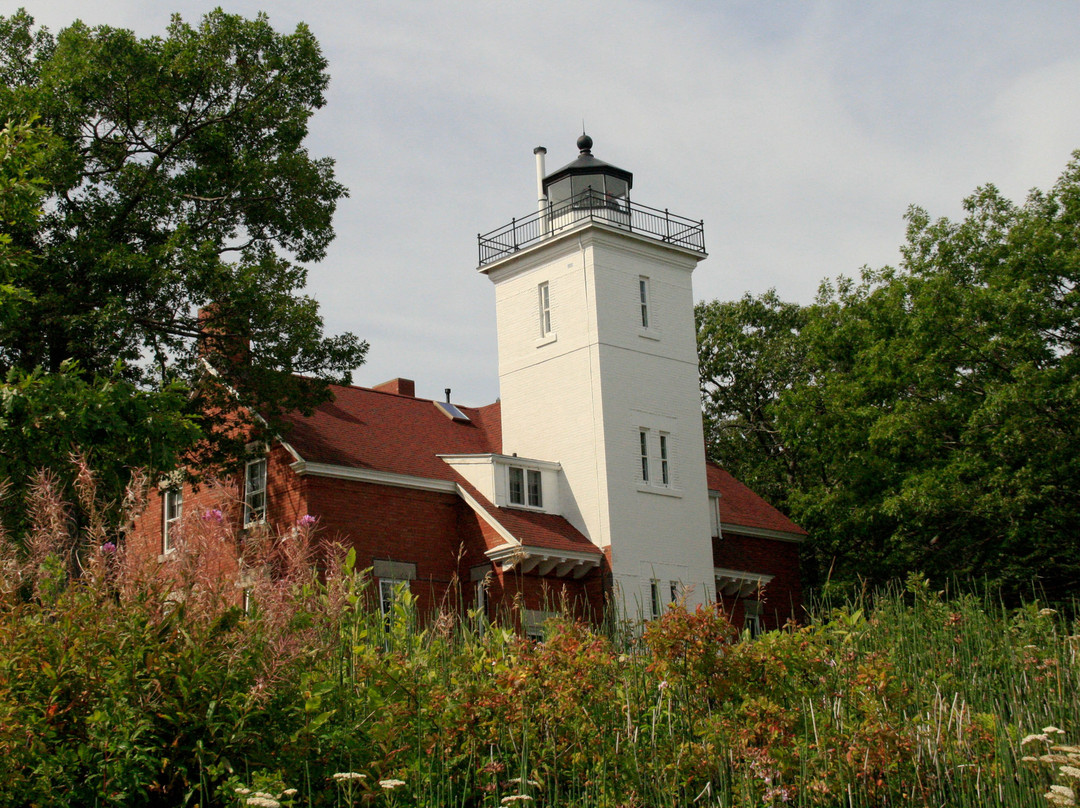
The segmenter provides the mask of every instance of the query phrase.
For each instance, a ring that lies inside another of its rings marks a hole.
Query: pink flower
[[[224,520],[223,512],[217,508],[206,510],[203,515],[204,520],[210,521],[221,522]]]
[[[308,514],[304,514],[297,519],[296,524],[300,527],[308,527],[313,526],[318,522],[318,517]]]
[[[115,543],[108,541],[101,545],[100,549],[102,553],[111,554],[116,552],[117,547]]]

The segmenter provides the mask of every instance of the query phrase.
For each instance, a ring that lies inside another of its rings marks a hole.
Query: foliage
[[[199,461],[235,458],[250,435],[231,427],[254,411],[274,425],[282,410],[308,409],[328,395],[327,381],[347,381],[368,347],[353,335],[325,336],[316,302],[302,293],[308,263],[322,259],[333,236],[331,218],[346,190],[334,178],[332,159],[309,156],[304,144],[311,115],[325,103],[326,63],[310,30],[301,25],[290,35],[275,32],[264,15],[248,20],[216,10],[193,26],[174,16],[165,36],[137,37],[132,31],[75,23],[54,37],[22,10],[0,21],[0,121],[11,121],[0,136],[0,373],[23,385],[23,394],[52,391],[47,374],[77,375],[91,390],[122,383],[157,401],[152,407],[200,427],[163,435],[177,443],[139,462],[149,467],[199,445]],[[15,438],[34,426],[24,421],[3,434],[2,454],[19,455],[26,447]],[[49,464],[58,469],[76,435],[69,435]],[[175,394],[179,383],[195,392],[187,397]],[[47,397],[33,408],[53,406]],[[125,417],[116,409],[107,418]]]
[[[106,520],[73,527],[48,475],[33,487],[30,541],[0,543],[0,805],[581,805],[586,806],[875,805],[1036,806],[1073,782],[1037,755],[1056,754],[1080,733],[1080,625],[1034,602],[1017,611],[968,595],[947,599],[921,577],[863,603],[825,606],[810,624],[741,640],[716,610],[673,607],[638,636],[619,632],[617,640],[565,617],[551,621],[543,644],[452,611],[420,617],[410,596],[401,598],[388,619],[378,610],[366,571],[355,570],[355,554],[324,546],[307,522],[282,534],[239,534],[214,510],[185,517],[168,561],[145,560],[115,538]],[[73,474],[86,512],[96,514],[94,474],[82,463]],[[250,609],[240,609],[238,584],[250,592]]]
[[[1080,377],[1078,364],[1080,247],[1080,153],[1050,192],[1033,191],[1025,206],[1013,205],[989,185],[967,199],[963,221],[933,220],[920,208],[909,210],[907,240],[900,269],[864,270],[861,280],[824,284],[814,305],[802,307],[779,302],[773,293],[732,304],[702,304],[697,312],[711,456],[784,509],[812,534],[811,574],[849,583],[860,577],[874,584],[919,568],[945,581],[950,576],[971,576],[1002,584],[1015,597],[1034,581],[1053,599],[1066,599],[1080,579],[1080,544],[1073,526],[1080,514],[1074,493],[1080,488]],[[734,345],[733,359],[719,358],[725,343]]]

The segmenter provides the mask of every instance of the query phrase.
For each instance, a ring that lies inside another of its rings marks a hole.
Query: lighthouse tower
[[[479,238],[480,267],[495,285],[503,453],[558,464],[558,501],[561,514],[608,555],[614,595],[628,616],[654,616],[673,599],[685,599],[689,605],[713,600],[715,590],[691,274],[705,254],[702,223],[630,201],[633,174],[593,157],[591,138],[583,134],[578,140],[579,157],[556,172],[544,174],[544,148],[536,149],[539,203],[536,212]]]

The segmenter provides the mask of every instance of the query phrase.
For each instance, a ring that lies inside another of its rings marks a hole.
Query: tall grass
[[[47,477],[41,478],[29,506],[33,527],[29,541],[0,543],[0,805],[239,805],[598,806],[954,806],[1067,804],[1073,742],[1080,736],[1080,625],[1034,603],[1014,611],[987,597],[934,593],[920,577],[860,601],[818,608],[806,624],[756,638],[740,637],[716,610],[675,608],[642,629],[614,619],[595,629],[563,616],[548,623],[545,643],[531,643],[510,630],[512,609],[494,626],[454,604],[422,616],[407,595],[384,617],[367,571],[356,569],[355,554],[320,544],[317,527],[306,523],[277,534],[236,534],[225,517],[233,503],[187,518],[176,554],[163,562],[138,557],[99,519],[74,529]],[[82,470],[83,513],[93,513],[93,476]],[[240,585],[249,588],[251,609],[241,610]]]

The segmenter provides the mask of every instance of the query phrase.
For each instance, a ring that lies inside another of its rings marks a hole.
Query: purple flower
[[[110,554],[115,553],[117,548],[116,544],[110,541],[108,541],[101,545],[100,549],[102,553]]]
[[[297,519],[296,524],[301,527],[308,527],[313,526],[317,523],[318,519],[317,517],[309,514],[304,514]]]
[[[218,522],[222,522],[224,518],[222,511],[219,509],[215,508],[206,510],[203,515],[204,520]]]

